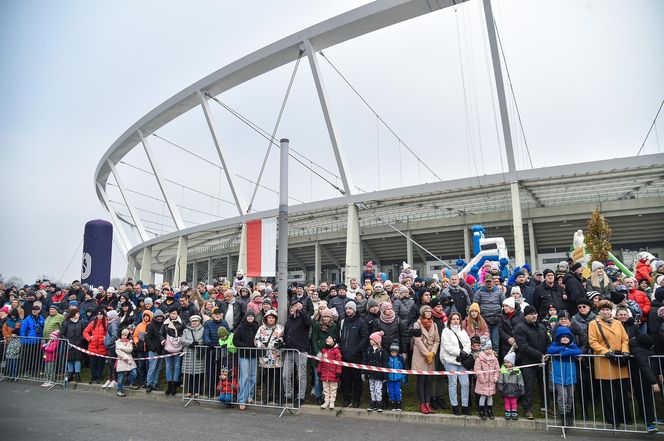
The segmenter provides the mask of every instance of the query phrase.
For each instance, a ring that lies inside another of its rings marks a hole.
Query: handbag
[[[183,348],[182,343],[179,337],[173,337],[167,334],[166,339],[164,346],[165,351],[171,353],[178,353],[182,352]]]
[[[616,352],[611,349],[611,348],[605,335],[601,325],[600,324],[597,320],[596,325],[601,336],[607,349],[609,349],[609,352]],[[611,364],[614,364],[620,366],[620,359],[616,357],[610,357],[608,359]]]
[[[457,338],[460,350],[460,354],[456,357],[456,361],[460,363],[465,368],[468,370],[473,370],[475,362],[474,357],[467,353],[463,350],[463,346],[456,332],[452,331],[456,338]]]

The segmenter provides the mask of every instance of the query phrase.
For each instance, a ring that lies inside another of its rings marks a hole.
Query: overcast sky
[[[180,2],[176,1],[61,1],[0,0],[0,160],[3,176],[0,192],[4,212],[0,219],[0,272],[4,277],[19,276],[29,283],[42,274],[69,281],[80,277],[80,254],[64,272],[81,241],[86,220],[109,217],[94,194],[93,175],[101,156],[124,131],[152,109],[192,83],[235,60],[274,41],[367,2],[359,1]],[[636,155],[664,95],[664,2],[657,0],[600,0],[559,1],[493,0],[494,10],[529,150],[515,122],[514,130],[517,165],[519,169]],[[434,13],[352,40],[323,52],[409,147],[444,180],[499,172],[507,167],[498,133],[481,2],[476,1]],[[325,61],[320,59],[334,117],[356,186],[368,191],[437,180],[386,130]],[[236,214],[218,168],[196,159],[153,137],[152,142],[164,172],[179,184],[167,184],[189,226]],[[277,137],[290,137],[292,147],[329,170],[320,172],[334,181],[334,161],[306,59],[299,66]],[[218,97],[271,133],[295,62]],[[211,104],[236,173],[255,181],[267,143],[215,103]],[[156,133],[212,161],[219,163],[200,109],[194,109]],[[290,175],[293,203],[337,196],[335,190],[303,167],[293,163]],[[128,155],[119,169],[128,187],[151,197],[161,198],[153,179],[135,167],[148,168],[144,155],[138,149]],[[143,211],[147,229],[160,233],[173,229],[163,203],[134,193],[132,202]],[[660,119],[642,153],[656,153],[664,147],[664,123]],[[260,191],[256,209],[276,208],[276,194]],[[112,276],[124,275],[127,263],[114,246]],[[278,188],[274,165],[279,156],[273,151],[264,185]],[[251,185],[241,180],[245,198],[249,200]],[[109,198],[121,201],[116,189],[109,185]],[[114,201],[120,214],[128,210]],[[514,100],[510,96],[510,111],[515,114]]]

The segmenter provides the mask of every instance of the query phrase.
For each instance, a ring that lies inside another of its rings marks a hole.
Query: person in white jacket
[[[461,315],[457,312],[453,312],[448,318],[447,327],[442,331],[441,340],[440,360],[444,365],[446,371],[466,371],[460,360],[464,357],[462,352],[472,357],[471,352],[471,344],[469,336],[461,327]],[[469,375],[463,375],[455,374],[448,377],[448,389],[449,399],[455,415],[459,415],[459,410],[457,392],[457,380],[461,385],[461,413],[464,415],[470,415],[469,408]]]

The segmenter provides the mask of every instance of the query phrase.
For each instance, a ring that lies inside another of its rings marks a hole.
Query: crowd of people
[[[496,264],[487,260],[477,276],[462,277],[453,269],[422,278],[405,262],[399,277],[392,281],[368,262],[360,278],[341,284],[294,284],[288,288],[287,305],[279,305],[276,287],[267,280],[251,281],[239,269],[233,280],[222,277],[210,284],[156,285],[130,280],[118,287],[91,287],[76,281],[66,288],[44,280],[21,287],[0,285],[3,368],[5,377],[18,378],[19,359],[30,357],[43,358],[43,365],[35,368],[46,375],[45,388],[54,385],[53,361],[66,352],[66,380],[79,382],[82,365],[90,368],[90,382],[117,389],[117,396],[125,396],[123,388],[158,390],[161,371],[165,374],[167,396],[176,394],[186,376],[185,395],[194,399],[205,393],[227,403],[237,403],[242,410],[256,401],[278,403],[283,399],[297,407],[305,398],[308,387],[320,407],[334,409],[340,390],[342,407],[359,407],[363,393],[367,393],[369,411],[402,410],[402,387],[414,376],[351,367],[325,362],[330,360],[425,372],[414,377],[419,412],[426,414],[449,408],[456,415],[470,415],[474,404],[481,419],[494,419],[494,398],[499,392],[504,404],[504,419],[516,421],[520,402],[526,419],[534,419],[536,403],[543,407],[543,393],[552,390],[563,425],[573,425],[577,415],[588,419],[595,401],[601,401],[603,421],[609,425],[632,424],[635,415],[624,410],[627,397],[635,397],[648,430],[656,430],[654,408],[662,374],[658,363],[651,363],[653,354],[664,355],[664,261],[638,261],[632,278],[625,275],[611,261],[590,263],[587,268],[572,260],[560,262],[555,268],[532,272],[527,265],[516,268],[505,278]],[[288,308],[287,322],[279,323],[278,308]],[[574,405],[583,395],[581,416]],[[426,374],[443,370],[453,373],[447,376]]]

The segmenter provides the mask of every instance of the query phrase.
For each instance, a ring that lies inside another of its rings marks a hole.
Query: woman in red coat
[[[336,364],[320,361],[317,368],[320,375],[320,379],[322,382],[325,401],[320,408],[325,408],[334,409],[339,380],[342,370],[342,366]],[[331,360],[342,361],[341,353],[333,336],[326,337],[325,346],[321,350],[323,360]]]
[[[96,354],[103,355],[107,355],[107,350],[104,344],[104,337],[105,339],[108,324],[104,310],[100,308],[97,310],[95,319],[88,324],[83,333],[84,338],[88,341],[88,350]],[[91,356],[91,375],[90,384],[96,384],[101,383],[103,376],[103,372],[105,361],[104,357]]]

